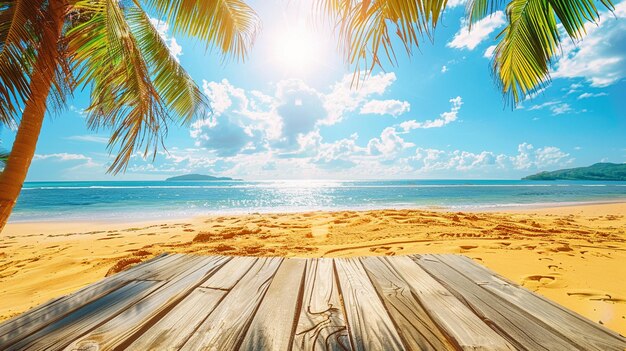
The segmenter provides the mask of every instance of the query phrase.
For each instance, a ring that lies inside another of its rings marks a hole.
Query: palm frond
[[[517,103],[529,94],[541,88],[550,80],[549,73],[550,64],[555,57],[561,40],[558,23],[562,24],[567,34],[574,39],[580,39],[584,34],[584,24],[595,21],[599,18],[598,11],[592,0],[511,0],[506,9],[508,21],[507,27],[498,35],[499,42],[494,52],[493,69],[504,93],[512,98],[513,104]],[[610,9],[614,9],[610,0],[603,0],[603,5]]]
[[[139,8],[134,7],[128,9],[126,18],[139,46],[141,53],[149,68],[154,85],[165,106],[175,115],[182,118],[183,123],[189,122],[193,117],[206,115],[210,110],[209,103],[206,97],[193,80],[170,53],[167,46],[145,13]]]
[[[584,25],[589,22],[594,22],[599,20],[599,13],[595,4],[597,0],[547,0],[553,10],[569,36],[574,39],[581,39],[585,32]],[[601,0],[602,5],[611,11],[614,10],[614,6],[611,0]]]
[[[0,8],[0,122],[6,124],[15,124],[20,112],[20,106],[28,97],[30,93],[29,80],[30,74],[35,58],[35,50],[41,37],[41,29],[37,26],[42,23],[42,17],[43,0],[16,0],[4,2]]]
[[[504,0],[469,0],[466,6],[467,12],[467,16],[470,29],[473,24],[482,19],[492,14],[501,9],[504,3]]]
[[[164,18],[171,26],[171,30],[175,33],[181,33],[198,38],[206,42],[208,46],[218,47],[223,54],[240,59],[244,59],[253,43],[260,25],[258,15],[243,0],[216,0],[208,1],[186,0],[146,0],[148,7],[155,9],[158,15]]]
[[[556,52],[558,44],[560,40],[555,16],[544,0],[512,0],[507,7],[508,26],[499,34],[500,41],[494,52],[494,71],[498,77],[503,92],[512,96],[514,102],[518,102],[529,93],[545,84],[549,79],[549,63]]]
[[[424,0],[416,1],[394,0],[381,0],[377,1],[367,0],[319,0],[318,9],[335,20],[340,42],[347,62],[356,66],[356,73],[360,75],[361,70],[371,71],[374,67],[381,64],[381,60],[385,59],[392,64],[396,64],[396,55],[392,42],[394,37],[398,37],[403,45],[406,52],[410,55],[414,47],[418,47],[420,38],[431,35],[439,20],[447,0]]]
[[[114,173],[125,170],[130,159],[139,150],[145,158],[151,153],[153,158],[167,131],[166,121],[168,115],[161,98],[150,78],[150,73],[139,47],[124,18],[124,12],[117,0],[77,1],[76,5],[89,19],[68,31],[69,47],[75,54],[75,59],[79,68],[77,75],[77,84],[91,83],[91,104],[87,109],[89,127],[96,129],[103,127],[113,129],[109,144],[109,150],[118,149],[117,154],[108,171]]]

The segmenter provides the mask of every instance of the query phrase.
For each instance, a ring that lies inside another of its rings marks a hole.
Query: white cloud
[[[240,88],[236,88],[229,83],[227,79],[224,79],[220,82],[213,82],[215,81],[208,82],[204,79],[202,85],[205,95],[209,98],[211,107],[214,114],[219,116],[233,105],[233,99],[237,99],[240,105],[236,105],[238,109],[242,109],[246,108],[248,101],[244,90]]]
[[[441,73],[446,73],[448,71],[448,67],[445,65],[443,65],[441,69]]]
[[[155,18],[150,18],[150,22],[157,31],[162,39],[166,44],[169,50],[171,55],[178,61],[180,56],[182,55],[182,48],[177,42],[176,38],[168,36],[169,23],[168,23]]]
[[[586,110],[577,111],[572,108],[570,104],[559,101],[549,101],[544,103],[531,106],[529,109],[530,111],[546,109],[550,110],[552,115],[570,114],[577,113],[586,112]]]
[[[462,97],[458,96],[449,100],[452,105],[450,111],[444,112],[440,114],[439,118],[430,120],[427,120],[423,122],[419,122],[415,120],[410,120],[400,123],[399,127],[403,129],[404,132],[408,132],[415,129],[422,129],[435,128],[442,127],[448,124],[457,120],[458,113],[463,103],[461,98]]]
[[[53,154],[35,154],[34,157],[35,160],[41,160],[52,159],[60,161],[64,161],[87,160],[91,160],[91,158],[82,154],[66,153],[55,153]]]
[[[584,99],[595,97],[607,96],[609,94],[602,92],[598,93],[584,93],[578,96],[577,100]]]
[[[344,75],[343,79],[332,86],[332,91],[324,96],[324,106],[328,112],[328,116],[322,123],[330,126],[342,120],[344,114],[355,110],[372,96],[381,95],[391,86],[396,79],[395,73],[390,72],[388,73],[380,73],[366,78],[353,84],[354,75],[348,74]]]
[[[373,114],[398,116],[410,110],[410,105],[407,101],[391,100],[372,100],[365,103],[361,108],[359,112],[361,114]]]
[[[105,144],[109,142],[109,138],[107,137],[95,135],[78,135],[74,136],[70,136],[65,138],[66,139],[76,141],[81,141],[99,143]]]
[[[403,139],[393,127],[386,127],[382,132],[380,138],[374,138],[369,141],[367,148],[369,154],[374,155],[381,155],[385,157],[388,157],[393,155],[397,152],[403,149],[415,146],[413,143],[407,142]]]
[[[490,151],[472,152],[460,150],[447,151],[429,148],[416,148],[414,156],[410,157],[409,161],[417,171],[424,173],[436,171],[448,171],[455,170],[459,171],[486,170],[497,168],[505,170],[515,169],[519,170],[540,169],[547,167],[558,165],[567,165],[573,161],[568,154],[553,146],[548,146],[541,148],[535,149],[533,145],[526,143],[518,144],[517,154],[513,155],[499,154]]]
[[[407,101],[371,99],[385,93],[396,78],[394,73],[379,73],[359,82],[358,87],[351,85],[353,75],[348,74],[332,86],[328,92],[319,91],[310,87],[301,80],[291,79],[280,81],[273,85],[273,91],[269,94],[253,90],[249,91],[235,87],[226,79],[219,82],[203,81],[203,89],[210,101],[214,113],[213,117],[193,122],[190,133],[197,147],[204,147],[222,156],[232,156],[239,152],[256,153],[272,150],[285,154],[302,153],[303,143],[310,139],[320,127],[337,123],[348,113],[357,111],[362,114],[385,114],[397,116],[410,110],[410,105]]]
[[[552,78],[583,78],[594,87],[604,87],[615,83],[626,77],[626,1],[623,1],[615,6],[614,15],[608,11],[602,11],[600,23],[586,23],[585,28],[587,34],[580,43],[574,43],[568,39],[564,40],[562,44],[562,57],[555,62]]]
[[[45,161],[68,162],[79,163],[69,168],[65,169],[65,172],[71,176],[72,172],[84,170],[85,167],[102,167],[102,164],[94,161],[92,157],[87,156],[83,154],[69,153],[54,153],[52,154],[35,154],[33,158],[34,161]]]
[[[567,159],[570,155],[560,150],[558,147],[551,146],[535,149],[533,145],[528,143],[523,143],[518,146],[518,155],[509,158],[516,169],[542,168],[559,164],[564,165],[572,162],[574,159]]]
[[[488,38],[490,34],[494,32],[498,28],[505,24],[506,20],[504,13],[502,11],[498,11],[489,16],[484,18],[473,24],[471,30],[469,28],[465,20],[462,21],[461,28],[447,45],[449,47],[460,49],[467,49],[472,50],[478,46],[482,41]]]
[[[88,114],[87,113],[84,108],[80,108],[75,106],[76,105],[70,105],[69,108],[70,111],[75,113],[79,115],[80,117],[84,117]]]
[[[544,88],[537,89],[537,90],[526,95],[524,100],[526,101],[534,99],[536,97],[544,92],[547,88],[548,87],[542,87]],[[518,107],[521,108],[523,107]]]
[[[486,58],[491,59],[496,48],[496,45],[490,45],[485,51],[483,55]]]
[[[467,2],[467,0],[449,0],[447,3],[446,7],[449,8],[453,8],[458,6],[465,5]]]
[[[554,106],[550,108],[554,116],[555,115],[559,115],[567,113],[574,111],[573,110],[570,105],[566,103],[562,103]]]

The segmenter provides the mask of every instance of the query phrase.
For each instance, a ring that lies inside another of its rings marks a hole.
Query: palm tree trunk
[[[46,103],[54,78],[54,72],[51,66],[42,61],[57,62],[59,53],[57,48],[58,42],[48,42],[44,40],[40,44],[41,46],[38,51],[39,58],[35,64],[30,83],[31,95],[25,106],[13,146],[5,167],[0,174],[0,233],[6,224],[19,195],[35,152],[36,146],[43,122],[46,110]],[[61,35],[66,2],[55,0],[49,2],[48,13],[52,22],[55,33],[55,37],[60,39]],[[57,57],[46,57],[46,61],[41,59],[41,55],[53,55]]]

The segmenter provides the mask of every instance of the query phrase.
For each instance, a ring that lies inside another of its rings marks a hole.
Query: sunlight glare
[[[323,38],[313,30],[315,29],[310,26],[306,26],[302,21],[296,25],[293,25],[276,32],[273,38],[272,53],[273,62],[281,70],[293,73],[300,73],[304,72],[308,73],[316,68],[320,61],[320,57],[324,48]]]

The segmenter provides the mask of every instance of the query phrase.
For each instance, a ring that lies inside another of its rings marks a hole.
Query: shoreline
[[[150,222],[192,220],[199,218],[222,216],[241,216],[258,214],[273,215],[280,215],[302,213],[310,213],[323,212],[327,213],[348,212],[361,212],[389,210],[431,211],[450,212],[469,212],[476,213],[485,212],[494,213],[501,212],[508,213],[566,207],[620,204],[626,204],[626,198],[621,199],[613,199],[582,201],[547,202],[531,203],[490,204],[471,206],[414,206],[410,205],[402,206],[347,207],[329,208],[295,208],[291,210],[280,209],[276,210],[263,209],[251,210],[236,209],[232,210],[190,213],[185,215],[176,215],[161,217],[155,216],[164,211],[153,211],[149,213],[155,217],[149,216],[147,218],[134,220],[127,218],[120,219],[108,218],[96,221],[88,218],[80,217],[61,218],[53,217],[36,220],[32,218],[27,219],[9,220],[8,224],[12,225],[27,224],[65,223],[69,221],[87,224],[133,224]],[[143,212],[137,210],[137,215]]]
[[[84,221],[10,222],[0,237],[0,321],[9,318],[50,299],[73,292],[112,273],[165,252],[176,252],[207,255],[233,255],[303,257],[386,255],[398,255],[420,253],[452,253],[465,255],[513,281],[622,334],[626,334],[626,286],[618,279],[626,274],[626,202],[612,202],[489,211],[466,211],[434,209],[396,209],[267,213],[227,214],[176,219],[125,221]]]

